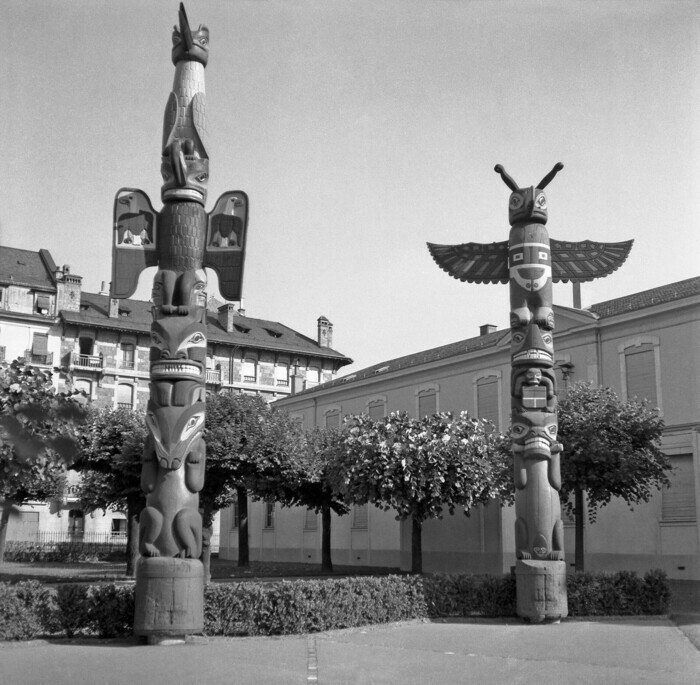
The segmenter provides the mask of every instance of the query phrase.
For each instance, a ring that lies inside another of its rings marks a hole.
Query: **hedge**
[[[367,576],[267,583],[247,582],[207,585],[204,597],[204,632],[209,635],[275,635],[313,632],[413,619],[456,617],[515,617],[515,578],[511,575],[497,577],[456,574]],[[96,585],[70,584],[49,588],[36,581],[24,581],[14,584],[0,583],[0,640],[25,640],[41,635],[67,635],[84,634],[110,638],[132,634],[134,607],[134,586],[109,583]],[[567,578],[569,616],[656,615],[668,613],[670,591],[665,572],[657,570],[640,577],[630,571],[607,574],[574,574]]]

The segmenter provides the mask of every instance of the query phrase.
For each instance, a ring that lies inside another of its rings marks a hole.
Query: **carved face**
[[[168,316],[155,320],[151,329],[151,347],[150,351],[151,367],[151,379],[156,380],[173,380],[190,379],[204,382],[206,355],[206,328],[199,308],[196,316]]]
[[[181,274],[167,269],[163,269],[157,272],[153,282],[152,299],[156,311],[160,311],[164,304],[186,305],[192,309],[206,307],[206,297],[207,277],[205,269],[189,270]]]
[[[556,413],[538,411],[512,415],[511,437],[513,441],[514,451],[524,453],[523,457],[542,457],[547,458],[551,457],[551,447],[556,441],[558,427]]]
[[[548,218],[546,197],[544,191],[533,187],[527,188],[519,188],[511,194],[509,202],[509,222],[511,226],[520,223],[546,223]]]
[[[158,406],[153,401],[149,401],[146,416],[146,422],[152,436],[158,460],[162,467],[171,470],[177,470],[191,450],[193,444],[202,434],[205,423],[205,406],[203,402],[197,402],[191,406],[185,408],[176,406]]]
[[[188,20],[182,4],[179,15],[179,27],[175,26],[173,30],[172,39],[173,46],[172,51],[172,58],[173,64],[177,64],[177,62],[187,60],[199,62],[206,66],[208,60],[209,32],[208,28],[201,24],[196,31],[191,31]]]
[[[206,203],[209,174],[209,159],[200,155],[195,149],[193,142],[189,139],[176,139],[171,144],[164,148],[162,155],[161,172],[163,183],[161,190],[161,197],[163,201],[180,199],[197,201],[202,204]]]
[[[542,289],[552,278],[551,254],[548,234],[545,227],[539,224],[530,224],[525,227],[515,227],[511,229],[509,240],[509,277],[527,291],[534,292]]]
[[[511,359],[513,365],[528,365],[539,364],[543,366],[552,366],[554,357],[553,346],[553,337],[550,331],[543,331],[532,321],[528,326],[515,329],[512,334],[511,345]]]

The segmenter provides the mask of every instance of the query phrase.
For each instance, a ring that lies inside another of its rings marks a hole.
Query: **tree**
[[[27,364],[22,358],[9,363],[2,363],[0,370],[0,498],[4,502],[0,522],[0,564],[3,560],[9,518],[12,508],[28,501],[44,501],[58,495],[66,465],[71,463],[77,449],[76,431],[84,416],[80,393],[57,393],[52,384],[52,373]]]
[[[125,408],[91,408],[86,423],[80,433],[80,454],[72,468],[81,473],[79,496],[84,507],[88,511],[111,509],[125,511],[127,518],[127,553],[126,576],[133,577],[138,556],[138,534],[139,516],[145,505],[145,496],[140,486],[141,458],[147,433],[144,414]]]
[[[328,427],[326,428],[315,428],[306,434],[306,449],[299,461],[300,478],[295,492],[290,492],[286,499],[286,503],[304,506],[322,514],[321,547],[322,551],[321,560],[322,571],[333,572],[331,549],[331,512],[341,515],[348,514],[349,508],[342,496],[333,486],[332,477],[334,465],[342,453],[345,435],[339,428]]]
[[[463,507],[466,515],[476,505],[507,494],[508,483],[512,482],[510,456],[505,448],[505,437],[492,431],[488,422],[470,417],[464,412],[455,420],[450,413],[441,413],[421,419],[413,419],[405,413],[394,413],[376,422],[364,415],[351,417],[347,421],[347,432],[344,442],[345,452],[340,454],[335,466],[335,479],[348,501],[359,504],[372,503],[386,510],[395,508],[399,520],[412,519],[412,573],[422,573],[422,524],[428,518],[441,518],[445,507],[452,515],[457,506]]]
[[[613,497],[621,497],[632,509],[634,504],[649,501],[653,488],[659,489],[670,484],[667,473],[672,467],[668,459],[659,448],[664,423],[655,409],[634,400],[621,401],[611,388],[593,387],[590,383],[580,382],[572,386],[567,395],[559,404],[559,428],[558,439],[563,443],[563,457],[561,461],[562,488],[561,497],[567,512],[575,516],[576,541],[575,546],[575,566],[577,571],[584,571],[583,523],[585,518],[584,493],[586,494],[589,523],[595,522],[598,509],[608,504]]]
[[[205,439],[207,446],[207,459],[205,483],[200,495],[205,526],[210,526],[215,512],[238,501],[238,566],[249,567],[247,495],[249,491],[256,498],[288,500],[300,474],[291,455],[302,449],[301,433],[285,412],[272,408],[259,396],[242,394],[234,395],[220,394],[207,399]],[[209,565],[205,558],[205,568]]]

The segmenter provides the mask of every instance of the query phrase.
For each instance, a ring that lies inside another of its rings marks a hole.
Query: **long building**
[[[700,580],[700,528],[696,517],[700,477],[700,278],[692,278],[579,309],[556,306],[555,358],[560,396],[572,382],[583,380],[612,388],[623,398],[645,398],[659,409],[665,423],[662,447],[673,463],[672,487],[656,493],[650,502],[630,510],[622,500],[614,500],[599,512],[597,523],[585,527],[586,568],[590,570],[631,570],[664,569],[671,578]],[[510,330],[497,330],[485,324],[475,337],[383,362],[276,401],[307,427],[339,425],[344,415],[366,413],[377,419],[398,410],[418,417],[438,411],[464,411],[491,420],[502,430],[508,430],[510,401]],[[460,513],[424,524],[423,561],[425,571],[506,572],[514,565],[514,510],[493,504],[473,512],[469,519]],[[394,513],[367,506],[354,508],[350,515],[332,519],[334,562],[410,568],[410,523],[397,523]],[[270,503],[253,503],[250,512],[251,559],[306,561],[320,559],[320,527],[314,513],[299,509],[276,508]],[[221,518],[221,555],[237,557],[236,512],[229,510]],[[567,561],[573,565],[574,532],[573,521],[565,522]]]

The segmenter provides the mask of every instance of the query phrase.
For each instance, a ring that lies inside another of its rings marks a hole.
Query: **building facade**
[[[58,390],[73,389],[84,391],[88,399],[99,406],[145,410],[149,398],[151,303],[142,301],[111,299],[106,282],[99,293],[82,292],[82,277],[72,274],[69,266],[57,267],[48,250],[30,251],[0,246],[0,360],[11,361],[19,357],[48,370],[60,367],[62,372],[53,376]],[[316,339],[308,337],[278,322],[248,317],[236,304],[219,302],[211,298],[209,302],[207,368],[207,392],[249,393],[261,395],[269,401],[331,381],[341,367],[353,361],[332,348],[333,326],[325,316],[318,317]],[[67,534],[73,537],[110,534],[121,535],[126,531],[125,514],[110,511],[105,515],[83,512],[76,497],[78,473],[68,471],[68,482],[62,499],[46,505],[40,503],[28,504],[11,514],[7,539],[35,539],[38,534]]]
[[[597,523],[585,527],[586,568],[590,570],[645,570],[662,567],[672,578],[700,580],[700,528],[696,517],[700,482],[700,278],[694,278],[579,309],[555,306],[557,327],[555,333],[556,367],[560,397],[571,383],[582,380],[613,388],[621,398],[645,398],[659,409],[665,423],[662,447],[674,466],[671,487],[655,494],[650,502],[631,509],[618,499],[599,511]],[[344,415],[365,413],[376,419],[398,410],[420,417],[438,411],[464,411],[493,421],[500,430],[508,430],[510,411],[510,331],[482,325],[478,336],[376,365],[276,401],[307,427],[339,425]],[[515,563],[514,510],[493,504],[474,511],[469,518],[459,514],[424,523],[423,564],[426,571],[506,573]],[[410,568],[410,523],[397,523],[393,513],[370,507],[355,507],[351,515],[333,518],[333,556],[335,562]],[[254,503],[251,512],[251,558],[304,561],[320,558],[320,527],[313,514],[299,509],[280,509],[270,512],[271,504]],[[235,517],[227,513],[221,522],[222,554],[236,557]],[[572,520],[565,526],[567,561],[573,566],[574,530]]]

